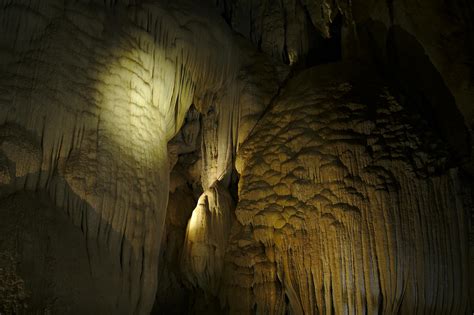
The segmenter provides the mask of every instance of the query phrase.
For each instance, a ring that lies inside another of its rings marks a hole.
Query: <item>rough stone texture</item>
[[[440,0],[393,1],[358,1],[352,8],[354,17],[361,33],[367,31],[363,29],[370,23],[379,29],[371,29],[373,33],[381,29],[399,28],[414,37],[424,49],[427,56],[441,75],[444,81],[456,99],[456,104],[464,116],[468,125],[472,128],[474,116],[474,109],[472,105],[472,101],[474,94],[474,84],[472,74],[472,67],[474,63],[474,25],[472,19],[474,8],[472,1],[458,0],[448,2]],[[374,39],[383,40],[379,34],[374,34]]]
[[[168,145],[171,166],[175,167],[170,178],[170,197],[168,207],[165,236],[159,279],[159,287],[155,309],[156,313],[182,313],[191,309],[195,311],[199,309],[206,314],[212,306],[219,313],[219,308],[215,297],[220,284],[226,246],[234,211],[235,189],[234,167],[235,153],[259,120],[266,106],[277,92],[288,71],[287,67],[277,65],[255,50],[241,39],[237,39],[242,51],[243,64],[238,74],[238,95],[234,89],[223,95],[221,100],[217,99],[205,107],[191,108],[186,118],[182,129]],[[194,198],[194,205],[189,204]]]
[[[149,313],[155,299],[159,251],[166,211],[169,173],[167,143],[178,131],[191,104],[205,103],[235,79],[239,63],[232,36],[223,21],[212,20],[212,11],[183,1],[179,3],[96,1],[80,1],[66,2],[62,1],[1,1],[0,22],[2,26],[0,69],[0,123],[6,131],[11,127],[29,135],[26,139],[14,130],[15,137],[1,135],[3,156],[17,166],[7,174],[2,168],[2,182],[11,184],[5,191],[28,190],[46,191],[58,206],[64,209],[76,226],[81,226],[88,240],[99,247],[96,255],[108,253],[112,263],[105,268],[92,258],[91,267],[97,274],[113,272],[118,283],[110,286],[110,295],[114,300],[107,313]],[[38,150],[30,151],[30,138]]]
[[[198,108],[201,113],[201,171],[200,175],[201,193],[188,223],[181,262],[181,269],[186,282],[196,290],[202,290],[205,295],[215,297],[219,290],[226,246],[234,211],[234,200],[237,196],[231,196],[232,185],[235,187],[235,166],[235,155],[240,145],[246,138],[262,115],[266,106],[277,92],[288,71],[287,67],[276,65],[244,43],[240,43],[243,55],[242,66],[238,74],[238,83],[234,87],[206,106]],[[204,304],[204,312],[209,305]]]
[[[391,82],[408,101],[404,106],[416,108],[423,116],[432,121],[433,127],[449,144],[453,152],[457,152],[457,159],[463,161],[467,170],[473,175],[473,159],[469,159],[473,145],[472,139],[474,112],[472,102],[474,95],[473,67],[474,61],[474,25],[471,17],[474,13],[473,1],[457,0],[448,2],[435,0],[419,0],[417,1],[360,1],[353,6],[353,15],[356,27],[356,40],[350,45],[359,57],[372,60]]]
[[[0,253],[4,267],[0,273],[0,301],[5,312],[28,306],[28,312],[142,314],[155,313],[332,313],[427,313],[454,314],[467,312],[467,214],[473,215],[472,179],[456,167],[469,171],[469,135],[472,131],[473,6],[469,0],[370,1],[284,0],[280,1],[214,0],[229,25],[206,2],[143,0],[0,0],[0,229]],[[359,59],[377,69],[383,80],[352,64],[312,69],[285,83],[303,67],[342,59]],[[35,249],[30,249],[27,234],[33,235]],[[252,42],[232,33],[229,26]],[[365,78],[352,75],[359,70]]]
[[[309,54],[317,50],[325,49],[318,40],[331,37],[331,25],[339,14],[344,13],[351,22],[349,1],[343,0],[330,1],[326,0],[285,0],[279,1],[263,0],[216,0],[216,4],[222,11],[224,16],[233,29],[252,41],[259,49],[276,59],[292,65],[305,61]]]
[[[0,306],[0,312],[7,314],[20,314],[26,310],[28,306],[26,302],[28,295],[25,288],[24,281],[18,274],[17,268],[18,262],[16,255],[6,251],[2,251],[0,254],[0,301],[2,302]]]
[[[365,71],[353,65],[342,64],[338,66],[323,66],[306,71],[292,79],[240,149],[236,165],[241,175],[239,186],[239,202],[236,210],[237,222],[234,227],[227,258],[224,301],[229,304],[231,313],[298,314],[376,314],[407,314],[411,313],[462,314],[467,313],[468,299],[466,220],[458,186],[457,171],[446,167],[447,153],[443,144],[415,117],[410,117],[377,81],[368,82],[353,73]]]
[[[113,263],[106,252],[98,253],[97,244],[89,243],[80,227],[75,227],[65,212],[52,205],[50,198],[42,194],[22,192],[0,199],[0,236],[0,249],[0,310],[4,314],[70,314],[107,313],[115,303],[115,298],[111,294],[120,279],[114,279],[114,273],[98,273],[91,269],[91,265],[102,266],[101,270],[112,267]]]
[[[469,138],[474,129],[474,81],[473,77],[474,53],[474,6],[470,0],[455,0],[447,2],[442,0],[388,1],[382,0],[331,1],[325,0],[293,0],[271,1],[249,0],[216,0],[215,2],[232,28],[250,40],[261,50],[274,58],[290,64],[328,62],[323,55],[330,45],[336,45],[336,50],[328,50],[333,54],[340,54],[339,59],[348,60],[361,59],[366,62],[376,64],[379,74],[399,88],[401,93],[412,98],[408,106],[416,107],[419,102],[425,103],[418,111],[428,113],[442,137],[447,138],[448,142],[464,161],[468,170],[474,175],[473,159],[469,160],[474,144]],[[327,41],[332,37],[336,37],[337,43]],[[424,100],[413,100],[420,97]]]

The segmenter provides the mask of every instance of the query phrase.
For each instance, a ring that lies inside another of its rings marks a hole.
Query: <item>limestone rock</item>
[[[472,151],[473,119],[473,6],[469,0],[382,1],[378,0],[204,0],[200,1],[122,0],[0,0],[0,262],[6,266],[0,274],[0,312],[18,311],[27,303],[29,312],[122,314],[175,313],[293,314],[366,313],[423,313],[460,314],[468,312],[468,212],[473,233]],[[342,60],[346,62],[304,70],[314,65]]]
[[[382,313],[386,314],[407,313],[429,309],[442,313],[466,313],[468,304],[466,240],[463,236],[466,230],[465,214],[460,198],[457,171],[442,163],[448,153],[427,128],[408,123],[410,117],[376,79],[372,81],[355,74],[365,72],[354,65],[319,66],[306,71],[291,80],[273,106],[265,115],[240,150],[237,163],[240,167],[239,200],[236,211],[238,222],[231,238],[226,263],[226,291],[223,298],[229,305],[231,313],[240,314],[253,312],[275,314]],[[427,150],[423,143],[433,143],[435,149]]]
[[[158,2],[141,2],[37,1],[33,3],[2,1],[0,15],[2,29],[0,75],[0,125],[16,125],[21,132],[31,134],[40,146],[39,170],[29,157],[34,153],[28,143],[3,140],[2,151],[16,165],[15,174],[22,177],[30,176],[25,185],[34,191],[47,191],[56,204],[68,213],[75,225],[82,227],[88,239],[100,247],[99,253],[113,257],[114,265],[110,270],[119,281],[109,294],[117,300],[106,313],[149,313],[155,298],[159,250],[164,227],[168,194],[169,165],[166,145],[179,130],[192,103],[204,102],[235,81],[240,63],[231,33],[223,21],[213,19],[212,10],[183,1],[170,3]],[[91,269],[103,268],[92,263]],[[216,44],[223,48],[216,51]]]

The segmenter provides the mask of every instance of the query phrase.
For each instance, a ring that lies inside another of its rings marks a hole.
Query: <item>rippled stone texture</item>
[[[227,259],[226,298],[232,313],[294,314],[372,314],[379,313],[388,314],[426,312],[441,314],[462,314],[467,311],[468,299],[466,224],[458,184],[457,171],[445,165],[447,153],[443,144],[422,124],[417,124],[376,79],[368,80],[368,71],[355,65],[339,64],[310,69],[292,79],[240,149],[236,165],[241,175],[239,186],[239,201],[236,212],[238,222],[234,227]]]

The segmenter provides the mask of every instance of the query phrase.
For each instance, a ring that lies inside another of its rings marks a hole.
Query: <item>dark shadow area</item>
[[[470,154],[470,142],[469,133],[464,123],[464,118],[457,108],[454,97],[444,82],[440,74],[431,62],[420,43],[411,35],[398,26],[393,26],[389,32],[387,40],[387,60],[388,69],[392,79],[393,86],[400,92],[402,105],[419,113],[443,139],[447,141],[455,163],[457,163]]]
[[[197,202],[193,196],[192,190],[186,186],[178,188],[170,194],[168,204],[164,235],[163,236],[158,267],[158,285],[156,297],[151,314],[187,314],[193,304],[193,299],[194,295],[191,289],[186,286],[181,270],[180,258],[182,253],[186,232],[187,222]]]
[[[314,28],[310,34],[314,37],[311,38],[310,49],[306,58],[306,64],[308,68],[316,65],[335,62],[342,60],[342,34],[343,18],[341,14],[338,14],[334,19],[330,27],[330,38],[325,38]]]
[[[156,296],[151,314],[188,314],[194,309],[196,296],[196,292],[188,286],[181,270],[181,259],[186,233],[187,224],[202,192],[199,174],[197,166],[201,163],[200,149],[202,117],[195,107],[191,105],[181,128],[174,138],[168,144],[168,155],[173,167],[170,174],[170,188],[165,223],[165,229],[163,234],[158,266],[158,284]]]
[[[0,199],[0,252],[3,257],[10,256],[10,261],[0,260],[0,268],[12,270],[17,278],[17,283],[7,284],[10,296],[17,308],[11,312],[11,303],[6,300],[0,301],[0,312],[7,314],[80,314],[105,312],[126,313],[116,309],[115,300],[119,294],[120,286],[119,274],[114,273],[114,260],[103,248],[99,249],[95,241],[89,241],[80,227],[74,225],[64,210],[57,208],[47,192],[36,192],[20,191]],[[93,215],[89,210],[88,214]]]
[[[358,27],[361,43],[364,50],[362,58],[374,67],[377,73],[388,82],[391,92],[405,109],[412,113],[413,123],[418,124],[427,124],[434,133],[447,144],[451,155],[449,165],[458,165],[470,155],[470,136],[462,115],[457,107],[454,97],[445,83],[441,75],[426,54],[424,49],[417,39],[399,26],[394,26],[388,29],[382,23],[370,20]]]
[[[78,195],[55,167],[52,174],[31,171],[22,177],[15,176],[23,165],[3,157],[0,151],[0,159],[4,159],[12,180],[0,187],[0,313],[9,314],[129,314],[134,307],[131,303],[130,290],[132,283],[131,273],[132,265],[138,260],[132,249],[132,244],[124,235],[118,232],[85,200]],[[14,138],[7,139],[16,146],[38,145],[39,140],[22,127],[14,124],[0,125],[0,147],[5,139],[5,135],[18,135]],[[1,272],[7,269],[11,271],[16,283],[10,282],[10,276]],[[42,177],[48,177],[48,184],[38,185]],[[4,296],[1,291],[2,287],[6,287],[8,296]],[[26,161],[35,160],[30,156],[25,156]],[[30,150],[29,154],[34,156],[34,151]],[[14,310],[10,302],[14,302]]]

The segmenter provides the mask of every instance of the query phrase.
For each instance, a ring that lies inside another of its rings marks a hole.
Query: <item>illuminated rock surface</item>
[[[168,176],[167,143],[177,132],[191,103],[199,103],[212,98],[235,78],[238,61],[231,34],[222,23],[213,23],[213,28],[208,28],[211,18],[200,14],[195,6],[150,3],[130,8],[118,5],[113,9],[100,3],[95,5],[80,2],[67,4],[62,1],[39,1],[32,4],[6,1],[0,17],[3,29],[2,38],[0,122],[8,134],[11,128],[30,134],[29,138],[13,137],[3,140],[2,152],[7,160],[16,165],[13,178],[3,175],[1,180],[9,182],[12,190],[43,190],[48,192],[55,204],[68,213],[73,223],[82,228],[89,246],[97,246],[99,252],[110,251],[113,263],[109,266],[96,266],[93,259],[91,268],[98,273],[113,273],[117,283],[111,287],[112,309],[125,313],[148,313],[155,298],[158,258],[168,196]],[[219,51],[214,50],[216,44],[222,46]]]
[[[471,157],[474,110],[474,46],[474,8],[470,1],[365,1],[290,0],[278,1],[232,0],[203,1],[103,0],[0,0],[0,313],[95,314],[184,314],[189,313],[334,314],[459,314],[470,313],[473,251],[473,161]]]

